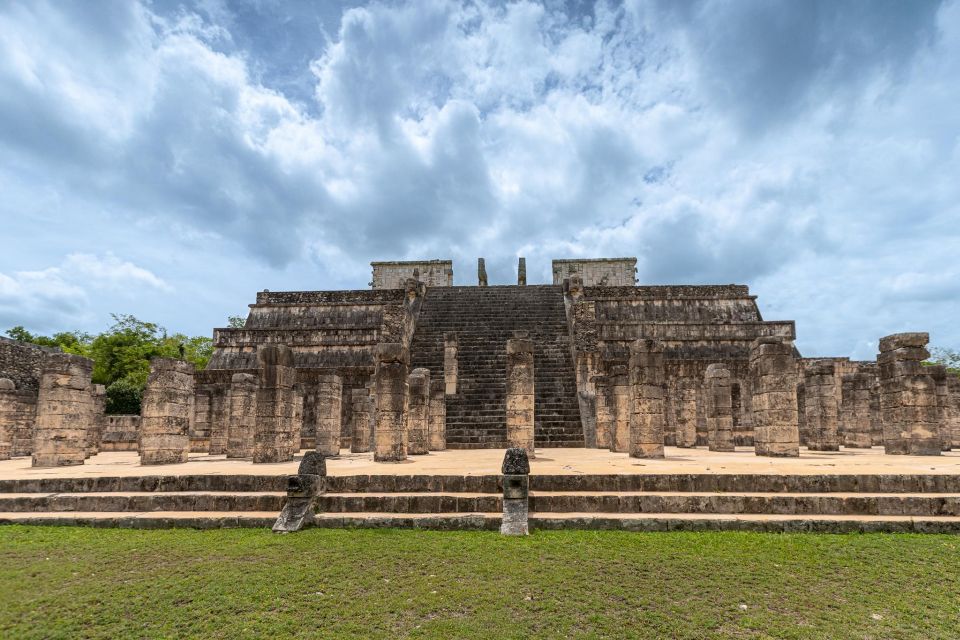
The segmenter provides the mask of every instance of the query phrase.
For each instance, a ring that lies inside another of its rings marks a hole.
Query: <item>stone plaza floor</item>
[[[802,449],[799,458],[768,458],[756,456],[751,447],[740,447],[733,453],[710,452],[704,447],[694,449],[667,447],[664,460],[632,459],[626,454],[597,449],[567,448],[538,449],[531,463],[531,474],[556,474],[788,474],[805,475],[828,474],[960,474],[960,451],[945,452],[940,456],[916,456],[884,455],[882,446],[871,449],[842,449],[838,452],[812,452]],[[287,475],[296,473],[300,456],[294,461],[283,463],[254,464],[248,459],[226,459],[224,455],[191,454],[188,463],[142,466],[136,452],[103,452],[87,460],[84,465],[52,468],[32,468],[29,456],[0,461],[0,480],[27,478],[204,475]],[[478,450],[451,450],[410,457],[401,463],[374,463],[372,453],[352,453],[344,449],[339,457],[327,459],[327,473],[332,476],[365,475],[478,475],[499,474],[504,453],[504,449],[482,449]]]

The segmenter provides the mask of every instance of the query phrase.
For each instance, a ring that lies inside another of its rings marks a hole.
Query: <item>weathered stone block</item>
[[[429,425],[428,442],[430,451],[440,451],[446,449],[446,403],[445,384],[444,380],[431,379],[429,394]]]
[[[49,354],[43,362],[32,448],[32,467],[77,465],[83,463],[87,451],[86,434],[94,414],[94,404],[91,392],[92,361],[83,357],[62,353]]]
[[[534,457],[534,431],[535,427],[534,386],[534,342],[528,338],[518,337],[507,341],[506,389],[507,409],[506,419],[507,437],[510,446],[524,449],[529,457]]]
[[[401,461],[407,458],[407,445],[406,422],[404,414],[405,406],[405,391],[407,379],[407,354],[400,343],[380,343],[376,351],[377,365],[375,377],[376,408],[375,445],[375,461],[384,462]]]
[[[765,337],[754,341],[751,346],[750,357],[750,378],[752,393],[751,401],[755,451],[757,455],[780,457],[799,457],[800,433],[800,413],[798,405],[798,383],[797,368],[792,343],[779,337]],[[811,417],[804,410],[804,420],[808,431]],[[803,398],[811,393],[803,384]]]
[[[343,390],[341,377],[337,375],[324,375],[317,378],[316,391],[316,451],[327,457],[333,457],[338,456],[341,448],[340,439],[342,428],[342,400]]]
[[[428,369],[418,368],[409,373],[407,386],[408,390],[406,410],[407,454],[412,455],[421,455],[429,453],[429,409],[430,373]]]
[[[229,458],[248,458],[253,456],[256,425],[256,402],[259,385],[257,377],[251,374],[237,373],[232,376],[228,397],[229,404],[226,455]]]
[[[189,428],[191,423],[194,367],[189,363],[167,358],[154,358],[151,362],[151,371],[143,397],[141,416],[141,434],[140,443],[141,465],[182,463],[187,461],[190,449]]]

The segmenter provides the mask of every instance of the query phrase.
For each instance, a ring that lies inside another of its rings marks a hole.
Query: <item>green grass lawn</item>
[[[0,638],[243,637],[521,638],[543,637],[737,638],[960,638],[960,537],[925,535],[846,535],[715,533],[540,532],[524,539],[502,537],[495,533],[380,530],[310,530],[282,537],[263,530],[135,530],[0,526]]]

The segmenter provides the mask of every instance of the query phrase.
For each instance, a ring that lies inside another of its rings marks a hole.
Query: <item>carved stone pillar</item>
[[[401,461],[407,458],[407,441],[404,412],[407,381],[407,355],[401,343],[381,343],[377,345],[376,396],[375,461],[382,462]]]
[[[929,374],[933,377],[936,387],[937,412],[943,451],[950,451],[952,447],[952,431],[950,427],[950,418],[952,411],[947,379],[948,375],[945,365],[934,365],[927,367]]]
[[[15,384],[12,380],[4,378],[0,380],[0,428],[5,428],[10,445],[10,457],[26,456],[31,454],[33,442],[33,433],[36,417],[37,394],[29,389],[16,389]]]
[[[753,340],[750,353],[750,369],[753,393],[752,399],[754,430],[755,455],[777,457],[799,457],[800,439],[797,388],[798,380],[797,365],[791,342],[776,337],[766,337]]]
[[[327,457],[339,456],[342,427],[341,421],[343,388],[341,376],[335,375],[323,375],[318,378],[316,388],[316,402],[315,406],[316,422],[316,451]]]
[[[632,398],[628,362],[621,360],[610,360],[607,365],[607,369],[613,402],[614,427],[611,442],[611,452],[626,453],[630,451],[630,426],[632,410]]]
[[[258,360],[260,365],[259,382],[256,400],[256,427],[254,435],[253,463],[262,463],[285,462],[293,459],[299,448],[299,429],[295,423],[297,395],[294,387],[296,382],[296,371],[292,352],[286,345],[264,345],[258,349]]]
[[[32,454],[32,467],[80,465],[86,457],[86,431],[93,414],[93,400],[91,394],[92,361],[79,356],[62,353],[48,355],[43,364],[37,405],[36,424],[33,435]]]
[[[257,377],[251,374],[237,373],[232,376],[228,397],[229,406],[226,454],[227,458],[252,458],[254,449],[256,418],[256,402],[259,385]]]
[[[106,389],[105,385],[95,384],[91,386],[91,392],[93,404],[93,413],[91,421],[87,430],[87,445],[86,457],[90,457],[100,452],[102,437],[106,420],[105,413],[106,399]]]
[[[614,411],[614,400],[609,376],[605,374],[597,374],[592,379],[596,390],[595,401],[597,440],[597,447],[603,449],[611,449],[612,436],[616,426]]]
[[[884,337],[880,341],[880,353],[877,359],[880,369],[880,408],[884,434],[884,446],[887,454],[928,455],[940,455],[942,446],[937,405],[936,383],[921,363],[930,356],[926,348],[929,338],[928,333],[902,333]]]
[[[430,373],[428,369],[422,368],[416,368],[408,375],[406,412],[407,450],[408,455],[422,455],[429,453],[429,413]]]
[[[193,405],[191,399],[194,393],[193,382],[194,366],[187,362],[165,358],[154,358],[151,362],[151,372],[143,395],[140,443],[141,465],[182,463],[187,462],[190,449],[189,429]]]
[[[445,395],[453,395],[457,394],[458,384],[458,341],[456,333],[450,332],[444,333],[444,369]]]
[[[704,390],[706,403],[706,417],[708,429],[708,446],[710,451],[729,452],[734,451],[732,410],[731,379],[729,370],[723,364],[712,364],[707,367],[705,374]]]
[[[429,411],[429,427],[428,442],[430,451],[441,451],[446,449],[446,421],[445,384],[443,380],[437,379],[430,379]]]
[[[484,258],[478,258],[478,286],[483,287],[488,286],[487,275],[485,267],[485,262]]]
[[[629,373],[632,398],[632,411],[630,427],[630,443],[629,456],[639,458],[664,458],[665,401],[665,374],[662,344],[658,340],[638,339],[630,345]]]
[[[697,410],[698,382],[690,379],[680,380],[677,416],[676,442],[678,447],[691,448],[696,446],[697,438]]]
[[[371,451],[373,431],[373,417],[368,410],[369,391],[365,388],[351,389],[351,420],[352,426],[351,453],[363,453]]]
[[[534,343],[530,338],[518,336],[507,341],[506,348],[507,355],[506,376],[506,417],[507,439],[510,446],[524,449],[530,458],[534,457],[535,437],[535,394],[534,371]]]
[[[524,257],[519,257],[518,262],[518,285],[523,286],[527,285],[526,274],[526,262]]]
[[[838,424],[838,400],[835,366],[831,361],[824,360],[809,363],[804,370],[805,408],[804,412],[808,436],[807,446],[810,451],[839,451],[840,442]]]
[[[871,376],[863,373],[850,373],[842,375],[842,409],[841,414],[844,425],[843,446],[847,448],[870,448],[872,444],[872,426],[870,402],[871,390],[873,382]]]

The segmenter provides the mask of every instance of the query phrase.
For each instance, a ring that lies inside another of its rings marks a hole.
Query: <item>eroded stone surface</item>
[[[755,453],[762,456],[795,457],[799,455],[800,436],[797,386],[798,382],[798,367],[795,357],[792,342],[778,338],[762,338],[754,341],[751,346],[750,363],[750,376],[753,392],[752,401]]]
[[[62,353],[48,355],[43,364],[37,404],[36,424],[33,432],[32,451],[32,463],[34,467],[81,465],[86,457],[86,432],[93,416],[94,407],[91,392],[91,377],[93,362],[83,357]]]
[[[377,364],[375,380],[376,406],[374,459],[379,462],[392,462],[401,461],[407,458],[406,420],[404,416],[408,360],[401,343],[380,343],[376,350]]]
[[[406,415],[407,451],[408,455],[421,455],[429,453],[430,372],[427,368],[416,368],[408,375]]]
[[[507,355],[506,374],[506,418],[507,440],[511,447],[523,448],[532,458],[534,451],[535,407],[534,357],[534,343],[528,338],[516,337],[507,341],[506,348]]]
[[[824,360],[808,364],[804,371],[805,408],[804,413],[807,436],[806,446],[812,451],[838,451],[840,446],[839,429],[838,396],[834,363]]]
[[[929,334],[916,332],[890,335],[880,339],[880,353],[877,359],[880,370],[880,409],[886,453],[896,455],[940,455],[943,443],[940,432],[940,414],[938,408],[936,382],[921,363],[930,356],[925,347]]]
[[[631,392],[631,412],[629,456],[639,458],[664,458],[665,396],[665,377],[663,347],[661,343],[655,340],[641,339],[630,344],[629,372]]]
[[[251,374],[238,373],[232,376],[229,392],[229,412],[226,454],[228,458],[252,458],[254,449],[256,421],[256,403],[259,384],[257,377]]]
[[[843,424],[843,446],[851,448],[869,448],[873,445],[872,436],[871,395],[874,382],[872,377],[868,373],[847,373],[842,376],[842,390],[841,417]]]
[[[270,463],[281,462],[293,459],[294,453],[299,450],[299,427],[294,423],[297,412],[296,371],[293,366],[293,354],[286,345],[265,345],[258,350],[258,357],[260,365],[259,384],[256,399],[256,422],[254,441],[253,462],[258,463]]]
[[[429,413],[429,424],[428,443],[430,451],[441,451],[446,449],[446,413],[445,382],[440,379],[430,379]]]
[[[342,378],[337,375],[326,375],[318,377],[316,385],[316,450],[326,456],[338,456],[341,446],[340,439],[342,428],[341,420],[342,414],[341,400],[343,392]]]
[[[708,448],[712,451],[734,451],[732,412],[732,403],[730,373],[726,367],[720,364],[711,364],[706,369],[704,381],[705,414],[708,430]]]
[[[140,445],[141,465],[182,463],[187,461],[190,449],[189,430],[193,407],[192,400],[194,392],[193,383],[194,368],[190,363],[166,358],[154,358],[151,362],[151,371],[143,397],[142,408]]]

